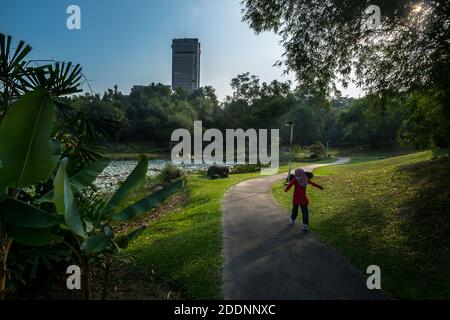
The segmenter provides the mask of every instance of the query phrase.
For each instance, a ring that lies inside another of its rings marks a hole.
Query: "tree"
[[[376,3],[381,9],[381,25],[376,28],[366,28],[366,21],[371,13],[365,10],[374,2],[366,0],[355,1],[349,0],[311,1],[301,0],[243,0],[244,14],[243,18],[256,32],[273,31],[281,35],[285,50],[284,61],[287,71],[293,70],[296,74],[300,84],[314,84],[323,92],[328,93],[340,79],[345,85],[350,79],[353,70],[358,77],[359,84],[373,92],[388,91],[403,91],[433,85],[442,90],[449,90],[450,21],[450,5],[448,1],[442,0],[417,1],[407,0],[394,1],[390,0],[381,0]]]
[[[291,105],[287,113],[283,118],[284,122],[289,121],[294,121],[294,142],[299,145],[308,145],[323,138],[324,134],[326,118],[329,112],[329,102],[323,95],[314,88],[299,86],[294,91],[294,104]],[[283,141],[289,141],[290,130],[286,127],[284,127],[281,134]]]
[[[365,24],[372,13],[368,8],[372,1],[366,0],[355,1],[350,0],[310,1],[302,0],[243,0],[243,18],[256,32],[273,31],[280,34],[285,51],[283,61],[278,61],[279,66],[285,65],[286,72],[295,71],[299,85],[312,85],[327,95],[337,91],[336,86],[339,82],[346,86],[355,74],[357,84],[366,90],[370,94],[382,94],[388,96],[393,94],[410,95],[415,91],[426,92],[430,90],[439,92],[441,107],[433,107],[433,114],[438,110],[448,124],[450,120],[450,28],[450,2],[443,0],[425,0],[421,1],[405,0],[381,0],[375,3],[381,10],[380,25],[370,28]],[[450,127],[444,131],[433,137],[432,143],[437,146],[450,146]],[[412,124],[408,127],[419,127],[420,123]]]
[[[448,146],[448,137],[450,130],[450,124],[446,117],[442,115],[446,112],[443,109],[446,102],[446,98],[441,90],[425,89],[424,90],[416,91],[407,96],[404,103],[403,118],[402,124],[398,133],[400,142],[411,143],[418,147],[439,146]]]
[[[371,95],[358,99],[354,99],[346,106],[340,112],[337,120],[343,132],[342,142],[346,144],[357,145],[371,145],[371,147],[378,147],[382,145],[391,145],[396,143],[398,131],[401,125],[402,117],[401,103],[400,97],[396,96],[388,99],[375,95]]]
[[[213,128],[217,127],[216,119],[216,115],[221,111],[220,109],[219,102],[215,93],[215,89],[210,86],[206,86],[194,91],[191,94],[188,98],[189,102],[195,110],[197,115],[197,120],[201,120],[203,123],[203,127],[208,128]]]
[[[233,94],[226,99],[222,116],[225,128],[241,128],[245,129],[252,128],[276,128],[280,127],[281,118],[294,104],[295,97],[291,90],[291,82],[280,82],[275,80],[270,83],[263,82],[261,85],[258,77],[247,73],[243,73],[232,79],[231,86],[233,89]]]

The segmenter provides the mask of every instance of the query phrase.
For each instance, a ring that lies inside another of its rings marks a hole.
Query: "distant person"
[[[302,214],[303,229],[305,232],[309,230],[309,216],[308,207],[309,201],[306,195],[306,188],[308,184],[309,184],[321,190],[325,189],[323,187],[311,181],[307,176],[303,169],[296,169],[294,176],[290,178],[290,183],[285,187],[285,192],[289,191],[292,186],[295,186],[293,197],[293,206],[291,218],[289,225],[293,226],[296,222],[298,214],[299,207],[301,208]]]

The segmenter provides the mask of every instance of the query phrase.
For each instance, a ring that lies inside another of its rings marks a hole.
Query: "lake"
[[[111,161],[107,167],[104,170],[97,178],[94,182],[94,185],[101,190],[115,189],[120,181],[124,181],[126,178],[132,171],[137,164],[137,160],[118,160],[116,161]],[[147,176],[151,177],[156,175],[163,169],[166,164],[172,162],[169,160],[149,160],[149,164],[148,169]],[[176,166],[179,167],[184,171],[187,172],[206,171],[209,165],[205,164],[181,164]]]

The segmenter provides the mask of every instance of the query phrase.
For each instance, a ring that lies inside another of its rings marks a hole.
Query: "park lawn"
[[[186,202],[180,205],[175,209],[149,225],[141,236],[125,251],[125,255],[133,258],[133,271],[140,273],[148,280],[149,292],[158,287],[170,290],[173,298],[194,299],[222,299],[222,236],[221,213],[221,200],[225,192],[234,185],[242,181],[260,176],[259,172],[254,173],[236,174],[230,175],[228,179],[210,180],[204,175],[196,174],[187,176]],[[287,171],[287,166],[281,166],[279,172]],[[293,167],[301,165],[296,162]]]
[[[450,170],[450,162],[448,156],[435,158],[431,151],[423,152],[380,160],[354,164],[324,167],[315,171],[315,181],[325,187],[324,191],[309,187],[311,225],[316,234],[349,259],[351,263],[365,273],[367,266],[374,264],[380,266],[382,274],[382,288],[389,297],[394,298],[411,299],[450,298]],[[284,193],[277,182],[272,189],[275,200],[288,210],[291,205],[291,193]]]

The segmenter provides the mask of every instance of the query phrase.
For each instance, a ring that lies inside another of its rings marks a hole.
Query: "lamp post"
[[[291,173],[291,162],[292,146],[293,138],[294,122],[292,121],[288,121],[290,122],[286,122],[285,125],[290,127],[291,128],[290,133],[290,139],[289,152],[288,169],[288,174],[286,180],[286,181],[290,181],[289,180]]]

